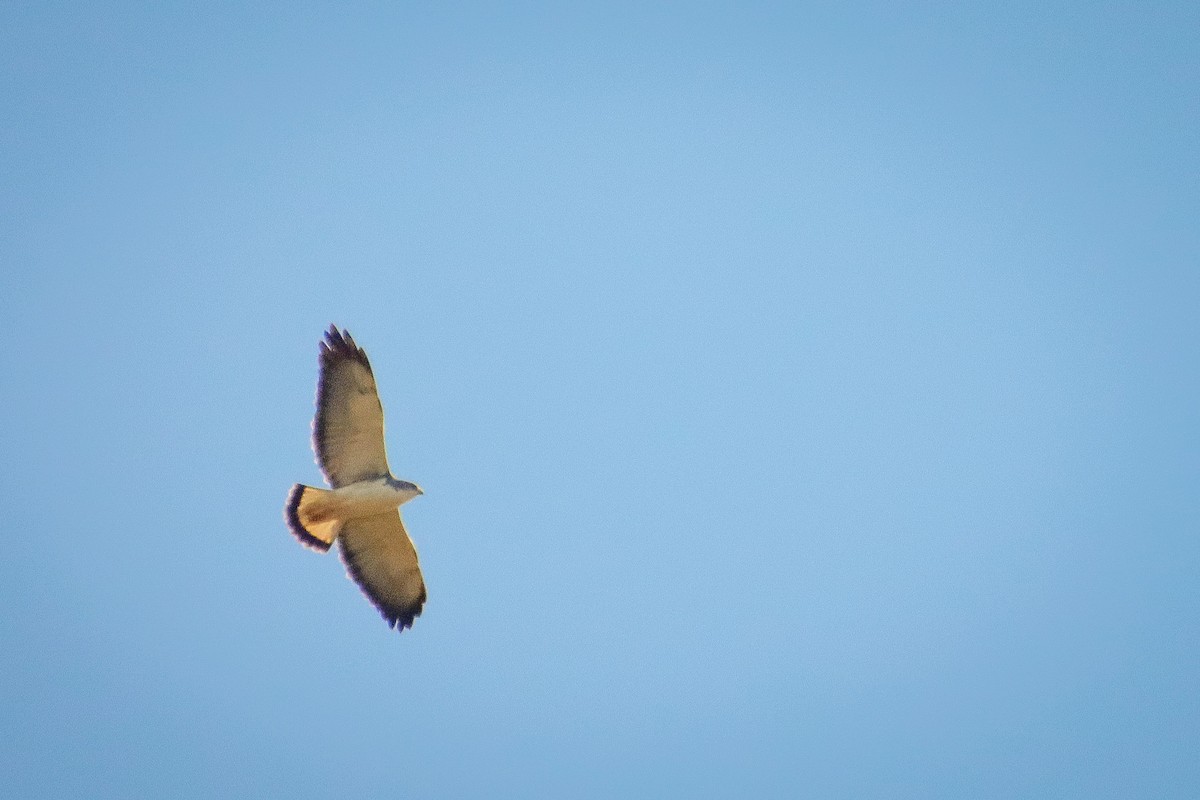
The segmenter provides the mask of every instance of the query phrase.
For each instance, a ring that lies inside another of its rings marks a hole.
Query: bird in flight
[[[331,325],[320,345],[318,383],[312,441],[317,463],[331,489],[295,484],[287,497],[284,516],[290,530],[302,544],[324,554],[336,540],[349,575],[392,627],[404,631],[421,612],[427,595],[416,551],[399,515],[399,506],[424,492],[415,484],[392,476],[385,453],[383,411],[367,355],[345,331]]]

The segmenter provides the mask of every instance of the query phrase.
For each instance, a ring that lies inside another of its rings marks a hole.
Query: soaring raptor
[[[331,490],[296,484],[289,493],[284,514],[289,528],[302,544],[323,553],[337,540],[347,572],[392,628],[407,629],[421,612],[427,595],[416,552],[400,517],[399,506],[424,492],[414,483],[396,479],[390,472],[385,451],[383,413],[368,357],[347,332],[331,325],[320,345],[319,374],[312,442],[317,462]]]

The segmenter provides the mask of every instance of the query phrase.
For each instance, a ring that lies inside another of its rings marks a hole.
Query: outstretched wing
[[[421,611],[426,598],[426,591],[415,548],[404,527],[398,511],[371,516],[349,519],[345,523],[338,537],[341,555],[349,574],[390,625],[401,630],[410,627]]]
[[[349,334],[331,326],[320,346],[320,371],[317,396],[317,410],[314,422],[313,445],[318,464],[330,485],[336,488],[369,478],[390,475],[385,451],[383,412],[370,365],[365,352],[357,346]]]

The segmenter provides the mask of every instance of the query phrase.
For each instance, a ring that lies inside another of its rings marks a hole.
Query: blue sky
[[[1195,3],[1011,4],[145,4],[3,4],[0,16],[0,205],[5,553],[0,581],[0,777],[11,797],[1195,797],[1200,791],[1200,402],[1200,47]],[[393,634],[345,576],[339,561],[298,547],[280,517],[289,485],[320,480],[308,448],[318,338],[330,321],[348,327],[371,355],[386,410],[392,470],[427,491],[404,509],[431,595],[412,632]]]

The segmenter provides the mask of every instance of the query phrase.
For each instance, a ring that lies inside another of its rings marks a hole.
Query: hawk
[[[416,551],[399,515],[399,506],[424,492],[414,483],[396,479],[390,472],[385,452],[383,411],[368,357],[347,332],[331,325],[320,344],[318,384],[312,442],[317,462],[331,490],[297,484],[289,491],[284,514],[288,527],[302,544],[324,554],[336,540],[349,575],[392,627],[404,631],[421,612],[427,595]]]

